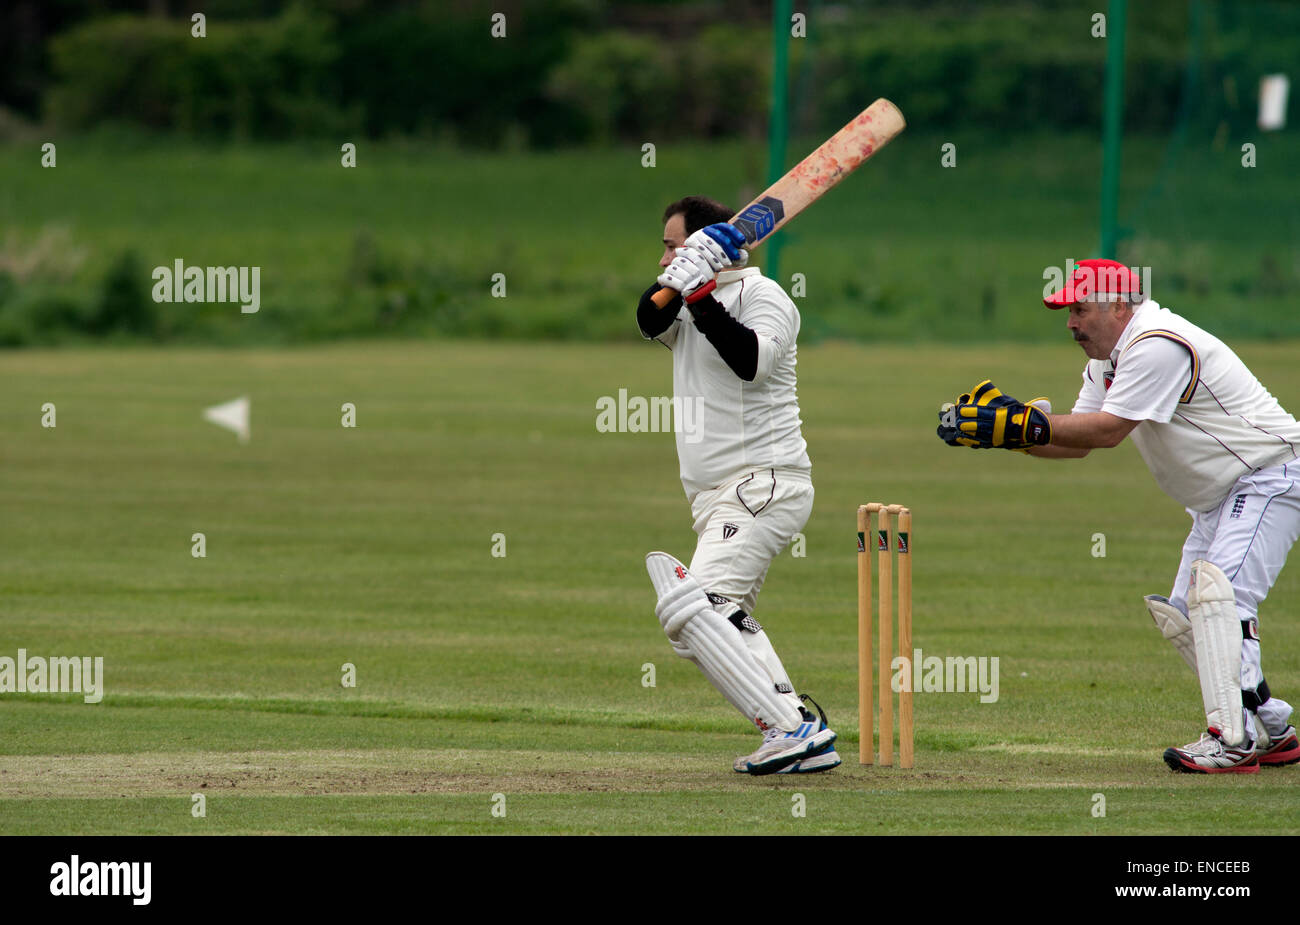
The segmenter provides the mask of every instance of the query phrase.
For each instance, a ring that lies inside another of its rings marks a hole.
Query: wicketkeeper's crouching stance
[[[645,562],[657,596],[656,614],[676,654],[694,661],[711,684],[765,735],[757,751],[734,760],[734,771],[753,774],[824,772],[841,764],[827,721],[806,711],[767,635],[751,614],[771,562],[803,527],[811,511],[814,492],[796,396],[797,309],[779,285],[745,264],[744,236],[725,221],[734,213],[714,201],[692,197],[671,204],[665,212],[663,276],[642,296],[637,321],[645,338],[658,340],[673,352],[674,399],[680,409],[689,402],[698,414],[692,434],[679,426],[676,435],[682,482],[690,502],[698,544],[689,569],[667,553],[651,552]],[[682,293],[661,311],[650,299],[663,286]],[[715,291],[691,298],[717,274]]]
[[[1042,399],[1020,404],[985,381],[940,411],[939,434],[948,444],[1025,450],[1036,457],[1084,457],[1091,448],[1114,447],[1130,434],[1161,489],[1184,506],[1193,519],[1171,596],[1147,595],[1147,609],[1160,630],[1199,677],[1208,729],[1197,742],[1164,751],[1164,761],[1174,770],[1194,773],[1257,772],[1261,766],[1300,763],[1300,743],[1289,721],[1293,707],[1271,694],[1262,674],[1257,610],[1276,580],[1300,531],[1300,425],[1265,389],[1233,351],[1219,339],[1145,297],[1137,274],[1111,260],[1085,260],[1062,291],[1044,300],[1049,308],[1069,308],[1068,329],[1090,358],[1072,413],[1052,416]]]

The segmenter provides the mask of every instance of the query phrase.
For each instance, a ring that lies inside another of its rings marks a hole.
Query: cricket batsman
[[[1080,458],[1094,449],[1114,447],[1130,436],[1161,489],[1188,510],[1192,523],[1170,597],[1147,595],[1145,604],[1156,625],[1198,676],[1208,728],[1197,742],[1165,750],[1163,759],[1173,771],[1192,773],[1252,773],[1264,766],[1300,763],[1300,750],[1289,704],[1272,695],[1262,673],[1258,610],[1277,578],[1300,531],[1300,426],[1225,343],[1149,298],[1137,273],[1112,260],[1083,260],[1059,293],[1043,299],[1049,309],[1067,309],[1067,328],[1088,357],[1078,398],[1069,414],[1052,414],[1043,399],[1023,405],[984,381],[940,412],[939,436],[953,446],[1015,448],[1043,458]]]
[[[689,569],[665,552],[649,552],[645,563],[657,596],[656,614],[676,654],[695,662],[708,681],[764,735],[756,752],[735,759],[733,770],[756,775],[827,771],[842,763],[833,746],[837,734],[805,708],[790,679],[753,611],[770,564],[804,526],[812,509],[814,493],[796,394],[796,341],[801,321],[796,307],[779,285],[746,264],[745,236],[727,221],[734,211],[712,200],[691,196],[668,205],[664,215],[662,275],[642,296],[636,314],[643,337],[659,341],[673,353],[674,405],[692,402],[699,410],[702,437],[692,442],[679,426],[676,435],[681,477],[699,539]],[[664,286],[680,293],[662,310],[650,300]]]

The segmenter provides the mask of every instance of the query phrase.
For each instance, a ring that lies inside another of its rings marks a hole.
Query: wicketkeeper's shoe
[[[1258,761],[1261,766],[1282,766],[1300,762],[1300,746],[1295,727],[1289,725],[1284,732],[1272,739],[1268,747],[1258,750]]]
[[[1257,773],[1261,767],[1254,743],[1250,742],[1246,747],[1233,747],[1224,742],[1219,731],[1211,726],[1198,741],[1179,748],[1168,748],[1163,755],[1164,760],[1173,771],[1188,773]]]

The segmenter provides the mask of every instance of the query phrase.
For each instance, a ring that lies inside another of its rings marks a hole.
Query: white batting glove
[[[686,246],[676,249],[676,257],[657,279],[659,285],[676,290],[685,298],[713,279],[715,273],[707,259],[695,248]]]
[[[745,243],[743,235],[731,225],[717,224],[697,231],[686,238],[684,245],[698,250],[716,273],[729,268],[744,266],[748,258],[748,252],[738,245]]]

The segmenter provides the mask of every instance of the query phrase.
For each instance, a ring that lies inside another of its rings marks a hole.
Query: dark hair
[[[665,209],[662,220],[665,224],[673,216],[679,214],[683,215],[686,235],[689,235],[709,225],[727,221],[736,213],[732,209],[715,200],[698,196],[688,196],[672,203]]]

